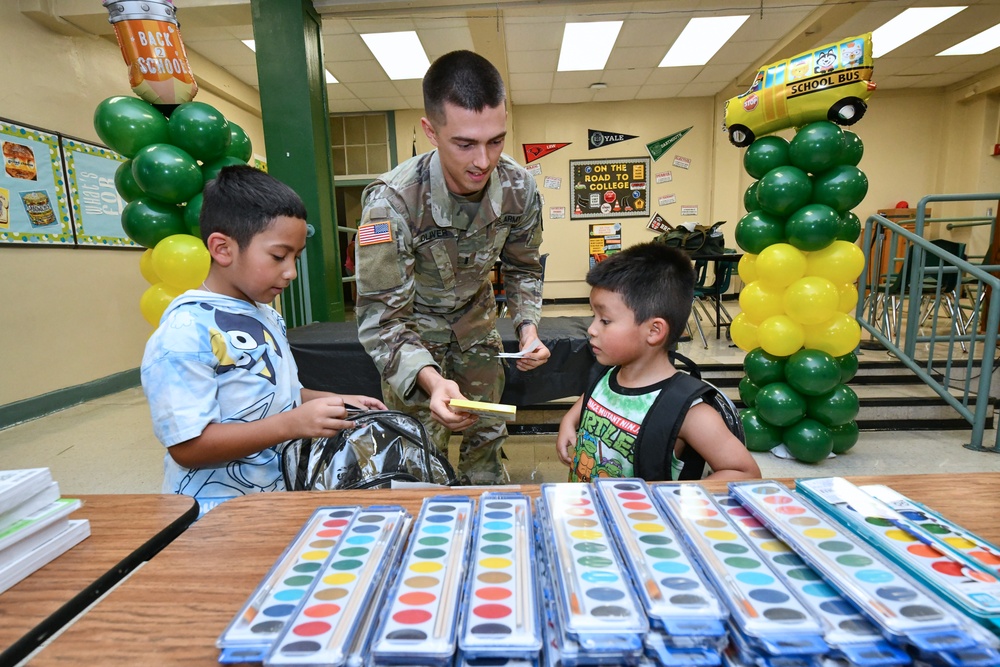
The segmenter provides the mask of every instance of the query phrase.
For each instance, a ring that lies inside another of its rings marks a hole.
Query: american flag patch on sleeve
[[[368,223],[359,228],[357,239],[358,246],[364,246],[388,242],[392,241],[391,224],[387,221]]]

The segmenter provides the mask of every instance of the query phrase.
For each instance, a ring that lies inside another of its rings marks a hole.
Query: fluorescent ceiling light
[[[924,7],[907,9],[874,31],[872,37],[873,57],[877,58],[885,55],[905,43],[913,39],[963,10],[966,6],[953,6],[949,7]]]
[[[329,70],[325,70],[325,79],[327,84],[335,84],[339,82],[332,74]]]
[[[337,79],[329,72],[329,70],[325,70],[325,80],[327,84],[333,84],[338,83]],[[245,40],[241,40],[250,50],[256,52],[255,40],[251,39],[247,39]]]
[[[949,48],[937,54],[939,56],[962,55],[978,55],[983,54],[1000,47],[1000,23]]]
[[[361,36],[370,50],[391,80],[421,79],[430,65],[428,58],[415,31],[361,34]]]
[[[607,21],[602,22],[566,23],[558,62],[557,71],[576,71],[603,70],[609,57],[623,23],[623,21]]]
[[[736,15],[738,16],[691,18],[682,32],[670,48],[658,66],[660,67],[702,66],[706,64],[743,24],[750,15]]]

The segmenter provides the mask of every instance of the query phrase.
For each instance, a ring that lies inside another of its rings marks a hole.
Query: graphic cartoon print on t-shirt
[[[264,325],[254,318],[244,315],[215,310],[215,321],[220,329],[210,329],[213,353],[220,362],[216,373],[221,374],[238,369],[245,370],[268,380],[273,386],[276,382],[274,367],[269,354],[273,353],[280,358],[281,352],[272,334]],[[230,353],[230,346],[235,349],[235,359]],[[200,304],[202,308],[211,309],[209,304]]]

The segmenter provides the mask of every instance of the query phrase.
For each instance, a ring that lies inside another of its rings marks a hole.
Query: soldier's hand
[[[440,423],[453,431],[461,431],[471,426],[478,420],[478,416],[470,413],[452,410],[449,405],[450,400],[466,398],[461,394],[458,385],[453,381],[442,378],[435,385],[431,393],[429,405],[433,418]]]
[[[531,370],[540,366],[546,362],[551,355],[550,351],[538,337],[536,326],[529,324],[525,324],[519,329],[520,341],[519,350],[525,350],[533,347],[532,351],[528,353],[523,357],[517,360],[516,365],[517,369],[523,372]]]

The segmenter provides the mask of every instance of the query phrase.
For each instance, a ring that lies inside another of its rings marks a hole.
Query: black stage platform
[[[373,362],[358,340],[356,322],[317,323],[288,330],[288,339],[304,386],[311,389],[381,397],[380,377]],[[583,393],[595,360],[589,346],[586,331],[592,317],[543,317],[539,325],[539,336],[552,353],[549,362],[534,370],[522,374],[512,362],[507,364],[505,389],[500,403],[522,406],[538,404]],[[518,352],[518,345],[510,319],[498,319],[497,326],[507,352]]]

